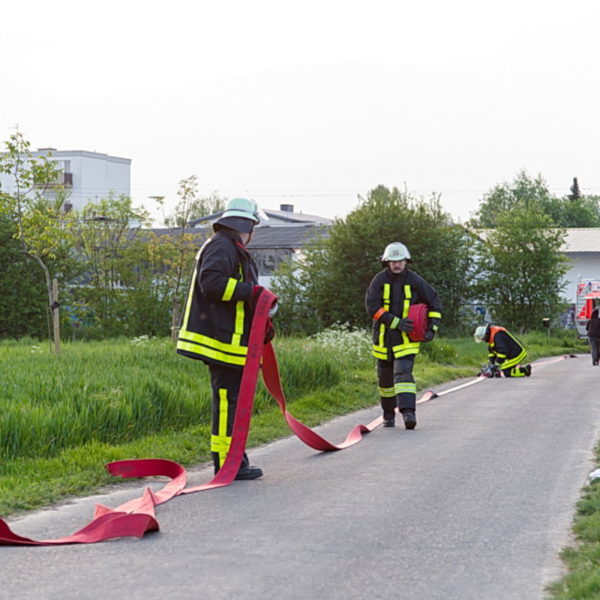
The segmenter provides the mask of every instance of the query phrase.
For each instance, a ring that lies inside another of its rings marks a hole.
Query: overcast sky
[[[524,168],[532,175],[542,174],[555,194],[566,194],[575,176],[583,192],[600,194],[600,2],[596,0],[505,0],[493,3],[480,0],[361,0],[227,0],[115,1],[28,0],[3,3],[0,25],[0,141],[5,141],[18,127],[34,148],[51,146],[60,150],[89,150],[132,159],[132,200],[151,208],[149,196],[162,195],[174,206],[179,180],[196,174],[202,194],[216,192],[228,198],[246,194],[272,210],[287,202],[298,211],[332,217],[346,215],[368,191],[379,184],[402,187],[424,197],[440,192],[443,206],[458,219],[467,219],[484,193]]]

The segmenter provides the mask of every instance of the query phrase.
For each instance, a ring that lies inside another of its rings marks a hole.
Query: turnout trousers
[[[230,447],[234,421],[242,375],[242,369],[213,364],[209,364],[212,393],[211,426],[211,440],[210,447],[214,466],[215,474],[224,463]],[[245,452],[240,468],[248,466],[249,461]]]
[[[390,360],[377,360],[377,370],[378,384],[381,404],[384,414],[384,418],[390,417],[394,414],[396,406],[401,411],[404,409],[416,409],[416,386],[413,375],[413,371],[415,356],[416,355],[412,354]]]
[[[588,337],[589,342],[591,349],[592,359],[592,363],[595,367],[599,362],[600,348],[600,338],[596,337]]]
[[[518,365],[506,368],[502,368],[502,365],[500,365],[500,369],[505,377],[521,377],[526,376],[526,372],[525,368]]]

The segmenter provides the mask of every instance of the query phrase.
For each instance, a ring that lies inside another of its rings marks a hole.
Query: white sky
[[[298,211],[332,217],[346,215],[369,190],[380,184],[403,187],[420,195],[441,192],[443,206],[458,219],[467,219],[484,193],[524,168],[532,175],[542,174],[553,192],[566,195],[575,175],[583,192],[600,194],[600,74],[600,2],[596,0],[505,0],[493,3],[482,0],[361,0],[211,0],[132,1],[31,0],[3,3],[0,26],[0,141],[6,141],[16,124],[34,148],[51,146],[60,150],[91,150],[132,159],[132,195],[135,203],[152,207],[151,195],[165,195],[169,206],[176,204],[178,181],[195,173],[202,193],[217,192],[227,198],[246,194],[272,210],[288,202]]]

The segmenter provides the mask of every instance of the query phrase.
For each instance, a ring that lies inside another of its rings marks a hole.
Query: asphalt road
[[[590,454],[600,429],[599,371],[586,355],[534,369],[532,378],[487,380],[419,406],[417,430],[378,428],[355,447],[333,454],[317,454],[292,437],[251,451],[252,462],[266,470],[263,480],[235,483],[228,488],[176,498],[156,510],[162,531],[138,539],[125,539],[85,546],[0,548],[0,599],[190,599],[367,599],[522,600],[544,598],[544,586],[562,573],[558,552],[569,540],[574,505],[592,467]],[[140,494],[141,486],[128,484],[119,492],[79,500],[9,521],[16,533],[41,539],[68,535],[90,520],[95,501],[114,506]],[[333,421],[319,430],[333,441],[340,441],[353,424],[373,420],[380,413],[376,407]],[[190,473],[190,485],[208,481],[211,472],[206,467]]]

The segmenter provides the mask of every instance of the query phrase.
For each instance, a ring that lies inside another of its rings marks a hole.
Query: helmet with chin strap
[[[225,210],[219,219],[213,223],[213,228],[216,232],[220,226],[229,228],[241,233],[251,233],[255,225],[260,222],[258,206],[254,200],[243,198],[234,198],[228,202]]]
[[[489,327],[484,325],[482,326],[478,326],[475,331],[474,334],[474,339],[476,343],[479,343],[483,341],[486,335],[488,328]]]
[[[403,261],[401,260],[411,261],[410,253],[405,245],[399,242],[394,242],[387,245],[382,256],[381,261],[384,264],[391,261]]]

